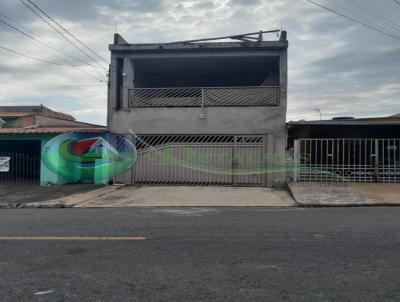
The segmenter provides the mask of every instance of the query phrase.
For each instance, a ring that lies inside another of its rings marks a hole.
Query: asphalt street
[[[229,301],[400,301],[400,207],[370,207],[365,208],[131,208],[109,209],[28,209],[0,210],[0,301]]]

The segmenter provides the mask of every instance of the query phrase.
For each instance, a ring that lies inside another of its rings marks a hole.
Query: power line
[[[397,31],[400,31],[400,26],[394,22],[383,16],[375,12],[366,6],[354,0],[346,0],[349,4],[363,11],[369,15],[376,18],[381,22],[386,24],[393,28]]]
[[[84,51],[82,48],[73,41],[67,37],[59,30],[52,24],[48,21],[34,9],[22,0],[19,1],[30,10],[43,21],[48,25],[54,29],[52,30],[54,30],[66,40],[78,49],[87,57],[91,60],[93,60],[95,63],[106,71],[108,70],[105,67],[98,63],[96,59],[95,59]]]
[[[42,9],[36,4],[32,1],[30,0],[26,0],[30,3],[36,8],[43,14],[48,18],[54,22],[56,24],[65,32],[72,37],[72,38],[83,46],[92,53],[98,58],[107,64],[110,64],[105,59],[100,56],[93,50],[88,46],[80,40],[78,38],[65,28],[59,23],[50,16]]]
[[[96,61],[93,57],[89,55],[81,48],[75,43],[67,37],[59,30],[52,24],[48,21],[33,8],[22,0],[19,1],[30,10],[38,17],[44,22],[48,25],[66,40],[78,49],[87,57],[91,60],[92,60],[100,67],[107,71],[107,69]]]
[[[0,24],[15,31],[32,40],[51,49],[52,49],[58,53],[62,53],[62,52],[48,44],[21,30],[12,25],[5,21],[0,18]],[[72,58],[77,59],[87,65],[94,67],[92,64],[86,62],[74,57],[67,54],[65,54]],[[73,64],[63,63],[64,65],[68,65],[72,67],[77,67],[83,65],[77,65]],[[93,72],[102,77],[104,76],[98,72],[97,70],[93,69]],[[2,15],[3,16],[4,15],[0,13],[0,15]]]
[[[61,66],[78,67],[80,66],[78,65],[69,65],[61,63],[45,60],[29,56],[19,52],[15,51],[4,46],[0,45],[0,48],[9,52],[22,56],[26,58],[28,58],[32,60],[39,61],[39,62],[49,64]]]
[[[0,24],[13,30],[18,32],[24,36],[36,42],[46,46],[57,51],[58,50],[45,43],[28,34],[22,31],[10,24],[6,22],[0,18]],[[78,65],[72,65],[72,64],[69,66],[80,66]],[[66,64],[64,65],[68,65],[70,64]]]
[[[400,1],[398,0],[393,0],[396,4],[400,5]]]
[[[47,42],[43,42],[44,39],[39,36],[32,31],[26,28],[17,22],[6,15],[0,12],[0,16],[15,24],[19,26],[19,28],[10,24],[6,22],[0,18],[0,23],[2,23],[6,26],[18,32],[26,37],[39,43],[49,48],[58,53],[66,56],[70,58],[78,61],[86,65],[88,65],[94,68],[94,67],[98,67],[96,66],[86,61],[85,61],[78,57],[71,55],[63,49],[57,48],[51,45]],[[97,72],[96,70],[93,71]]]
[[[11,49],[4,46],[0,45],[0,49],[2,49],[14,54],[30,59],[36,61],[43,63],[60,66],[74,67],[78,67],[78,69],[93,77],[97,80],[101,82],[105,82],[104,81],[103,79],[100,79],[93,75],[89,73],[82,69],[80,69],[78,65],[68,65],[56,62],[45,60],[27,55]]]
[[[359,11],[360,10],[352,11],[351,9],[354,7],[349,8],[349,7],[344,4],[346,3],[342,3],[341,4],[342,0],[325,0],[328,1],[334,2],[337,7],[339,7],[345,11],[349,10],[352,14],[350,16],[354,18],[358,17],[361,21],[362,20],[364,16],[363,12]],[[379,27],[380,30],[384,30],[386,28],[383,28]]]
[[[85,70],[79,67],[77,67],[79,70],[87,74],[87,75],[91,76],[97,80],[102,83],[106,83],[106,80],[101,79]]]
[[[349,16],[345,15],[330,8],[317,3],[311,0],[305,0],[319,7],[329,11],[335,14],[343,17],[357,23],[375,31],[385,35],[393,38],[397,40],[400,40],[400,37],[394,35],[390,33],[388,33],[375,27],[363,22]]]
[[[335,3],[339,7],[340,7],[345,11],[349,10],[354,16],[350,16],[354,18],[356,16],[359,20],[363,20],[364,17],[367,17],[367,21],[371,22],[369,25],[374,27],[382,31],[386,31],[391,32],[384,26],[388,25],[392,27],[398,32],[400,28],[395,28],[397,25],[388,19],[376,13],[367,7],[359,3],[355,0],[345,0],[348,6],[342,5],[337,2],[340,0],[327,0]],[[354,7],[357,11],[353,11]],[[378,21],[378,23],[374,23],[374,21]],[[371,20],[368,18],[372,18]]]

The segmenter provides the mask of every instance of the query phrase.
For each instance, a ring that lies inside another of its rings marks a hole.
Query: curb
[[[47,203],[62,204],[66,207],[75,207],[90,202],[95,199],[112,193],[122,188],[122,186],[102,186],[101,188],[90,191],[84,193],[80,193],[74,194],[64,197],[53,199],[48,201]]]
[[[295,207],[303,207],[304,205],[302,203],[298,202],[292,190],[289,182],[287,182],[286,185],[285,190],[286,188],[286,190],[293,200],[295,204]]]
[[[391,207],[400,206],[400,202],[389,200],[385,200],[383,196],[379,196],[379,191],[372,191],[372,193],[378,192],[376,195],[368,196],[368,194],[364,195],[360,187],[354,187],[354,184],[348,184],[344,187],[339,188],[326,186],[318,187],[318,183],[307,183],[310,184],[299,189],[295,186],[293,182],[288,182],[288,189],[298,206],[304,208],[310,208],[357,207]],[[320,198],[322,196],[325,198]]]
[[[299,203],[298,207],[303,208],[330,208],[357,207],[399,207],[400,205],[400,204],[396,203],[368,203],[362,204],[358,203],[350,204],[352,203],[344,204],[309,204]]]
[[[36,208],[70,208],[73,206],[66,205],[62,203],[45,203],[38,202],[34,203],[0,203],[0,209],[10,209],[29,208],[29,209]]]

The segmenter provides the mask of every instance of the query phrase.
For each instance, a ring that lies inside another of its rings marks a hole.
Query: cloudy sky
[[[280,28],[282,19],[283,29],[288,30],[289,48],[289,83],[288,120],[307,119],[318,119],[319,115],[313,108],[320,108],[325,119],[335,116],[379,116],[400,113],[400,0],[313,0],[399,38],[391,38],[324,10],[304,0],[78,0],[33,0],[40,7],[104,58],[109,59],[108,47],[115,29],[130,43],[164,42],[234,34]],[[71,114],[80,120],[94,123],[105,124],[106,116],[106,85],[95,78],[105,78],[105,71],[93,61],[91,66],[57,66],[31,60],[0,49],[0,105],[23,105],[44,104],[53,109]],[[0,24],[0,45],[38,59],[69,65],[79,65],[90,60],[61,37],[18,0],[0,0],[0,19],[20,28],[41,42],[34,41]],[[44,43],[62,51],[55,51],[46,47]],[[105,66],[104,62],[99,59],[98,64]],[[272,34],[269,39],[277,39]]]

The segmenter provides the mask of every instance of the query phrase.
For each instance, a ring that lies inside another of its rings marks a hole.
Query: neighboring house
[[[41,182],[43,184],[50,183],[58,183],[56,176],[46,169],[41,162],[40,157],[43,146],[52,138],[60,134],[70,132],[101,133],[106,132],[106,127],[77,121],[71,116],[60,112],[56,112],[44,106],[0,106],[0,119],[4,122],[0,122],[0,156],[4,156],[11,157],[11,165],[9,173],[0,173],[0,183],[9,182],[17,184]]]
[[[291,121],[287,123],[288,131],[288,148],[293,147],[294,140],[298,139],[317,138],[323,139],[326,138],[351,138],[355,139],[359,138],[376,139],[381,139],[400,138],[400,114],[385,117],[363,118],[341,117],[334,118],[330,120],[298,121]]]
[[[237,42],[201,42],[191,41],[171,43],[129,44],[116,33],[114,43],[109,46],[111,53],[110,79],[108,97],[108,127],[111,132],[130,136],[135,140],[140,153],[137,165],[121,182],[128,183],[233,185],[282,186],[285,182],[285,172],[271,174],[273,165],[283,165],[285,150],[285,128],[287,93],[287,53],[288,43],[285,32],[281,32],[280,39],[272,41],[263,41],[261,34],[258,40],[251,40],[245,36],[236,36]],[[188,159],[188,151],[207,159],[207,163],[200,163],[193,158]],[[145,157],[156,149],[160,151],[150,160]],[[166,164],[160,162],[160,157],[165,158],[167,153],[171,160]]]
[[[377,182],[400,183],[400,115],[396,114],[388,117],[362,118],[340,117],[329,120],[303,121],[292,121],[288,123],[288,147],[294,149],[295,174],[295,179],[299,180],[312,181],[369,182]]]
[[[19,127],[19,128],[31,126],[35,125],[40,126],[40,125],[53,126],[61,125],[63,126],[70,125],[74,125],[75,119],[71,116],[60,112],[56,112],[42,105],[38,106],[0,106],[0,117],[5,123],[1,124],[3,128],[14,128]]]

